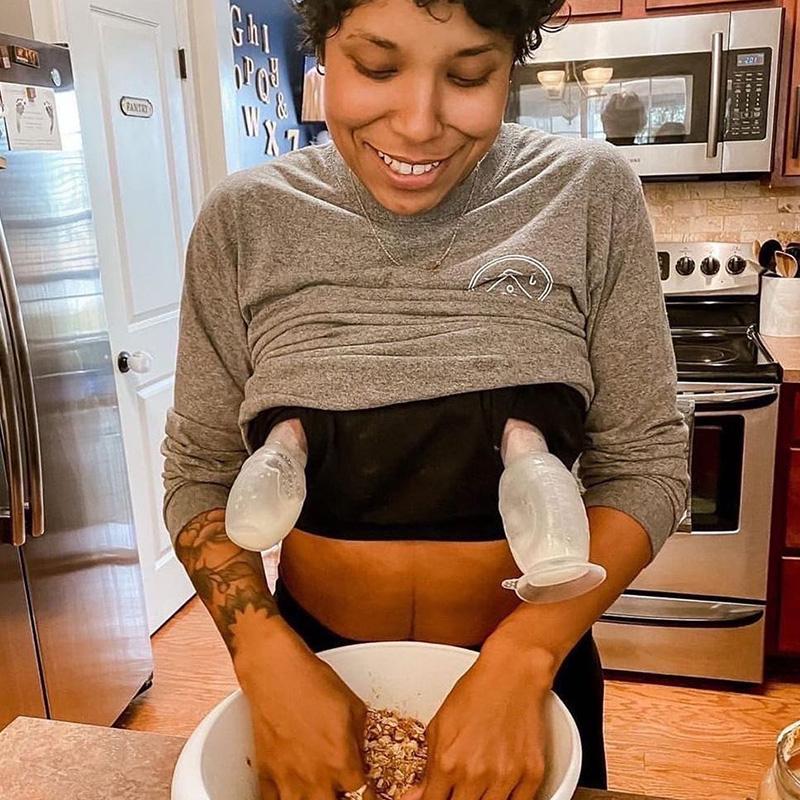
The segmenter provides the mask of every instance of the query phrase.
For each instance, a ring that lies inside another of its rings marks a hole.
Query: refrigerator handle
[[[4,300],[10,333],[10,347],[14,352],[19,371],[19,395],[21,399],[22,422],[26,450],[28,474],[28,499],[31,516],[30,530],[33,537],[41,536],[44,532],[44,507],[41,448],[30,357],[9,251],[2,225],[0,223],[0,290]]]
[[[16,401],[18,395],[14,361],[2,306],[0,302],[0,427],[3,449],[2,455],[9,486],[9,505],[11,536],[11,544],[22,547],[25,541],[24,458],[19,416]]]

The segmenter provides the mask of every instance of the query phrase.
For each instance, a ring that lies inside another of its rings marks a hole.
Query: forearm
[[[565,657],[585,633],[613,603],[649,562],[651,555],[650,541],[644,529],[630,516],[615,509],[597,506],[587,509],[591,535],[591,561],[603,566],[607,572],[607,579],[597,588],[583,595],[563,602],[537,605],[523,603],[503,621],[487,639],[481,653],[486,658],[497,656],[499,662],[510,655],[527,654],[539,664],[546,679],[551,682]]]
[[[275,600],[268,587],[261,554],[242,549],[228,538],[225,531],[225,511],[221,507],[204,512],[192,519],[179,534],[175,543],[175,550],[200,598],[208,610],[230,652],[235,666],[247,659],[274,633],[285,632]]]

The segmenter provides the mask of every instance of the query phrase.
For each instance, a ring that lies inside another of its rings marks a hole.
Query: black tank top
[[[296,417],[302,421],[310,447],[306,470],[307,496],[296,528],[330,538],[354,540],[415,540],[482,541],[506,538],[498,508],[498,484],[503,468],[499,445],[506,420],[511,417],[531,422],[543,432],[550,450],[570,469],[582,450],[586,410],[581,393],[566,384],[549,383],[478,391],[369,409],[332,411],[301,407],[278,407],[265,410],[250,423],[247,436],[255,450],[278,422]]]

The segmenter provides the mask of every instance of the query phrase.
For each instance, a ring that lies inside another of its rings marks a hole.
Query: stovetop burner
[[[746,249],[742,244],[713,242],[692,243],[680,242],[659,242],[657,246],[660,272],[675,354],[679,380],[687,382],[734,383],[780,383],[783,371],[771,356],[758,335],[761,267],[748,259]]]
[[[674,346],[676,359],[679,363],[689,365],[696,365],[719,366],[735,362],[737,357],[735,353],[725,347],[707,346],[677,342]]]
[[[679,380],[758,381],[780,381],[780,369],[763,346],[753,328],[733,328],[709,330],[680,328],[671,330],[678,372]]]

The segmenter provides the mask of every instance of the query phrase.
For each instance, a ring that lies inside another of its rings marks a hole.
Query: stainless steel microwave
[[[775,129],[775,115],[783,8],[766,9],[570,24],[547,35],[527,63],[515,68],[505,119],[560,135],[606,140],[620,147],[640,176],[656,177],[759,173],[771,171]]]

